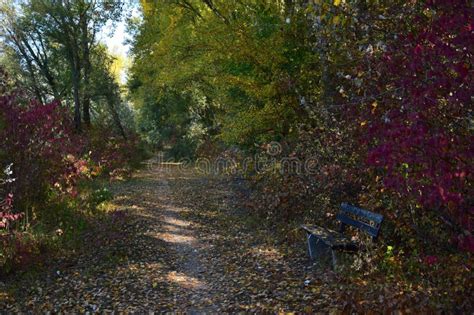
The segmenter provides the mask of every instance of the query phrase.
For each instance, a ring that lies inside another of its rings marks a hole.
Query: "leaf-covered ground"
[[[307,258],[303,236],[300,243],[278,241],[273,232],[241,207],[244,184],[226,178],[204,175],[170,166],[166,168],[156,168],[139,171],[129,182],[113,185],[115,210],[110,222],[104,223],[84,238],[84,250],[70,257],[54,263],[45,274],[33,277],[13,278],[0,281],[0,309],[6,311],[59,312],[101,312],[114,311],[133,312],[156,311],[180,311],[204,313],[239,312],[288,312],[293,311],[306,313],[323,312],[339,313],[354,310],[398,310],[397,301],[403,300],[405,305],[416,305],[420,298],[416,294],[398,293],[381,283],[367,287],[367,282],[348,281],[347,277],[314,267]]]

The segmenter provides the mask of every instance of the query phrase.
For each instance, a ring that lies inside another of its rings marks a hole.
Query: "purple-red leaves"
[[[385,173],[384,185],[396,191],[402,196],[409,196],[424,208],[447,212],[465,230],[472,234],[472,214],[468,210],[470,206],[469,200],[474,194],[472,186],[474,169],[474,138],[469,126],[472,115],[472,96],[474,92],[472,61],[472,55],[474,51],[474,36],[472,25],[473,8],[467,1],[432,1],[427,4],[434,13],[427,24],[423,18],[413,18],[415,32],[399,38],[375,65],[391,75],[379,83],[380,93],[385,92],[389,86],[403,92],[396,102],[391,96],[379,101],[377,111],[372,111],[369,105],[363,119],[368,121],[368,133],[364,142],[372,144],[369,149],[367,160],[369,166],[383,169]],[[473,252],[472,237],[463,237],[458,245],[462,248]]]

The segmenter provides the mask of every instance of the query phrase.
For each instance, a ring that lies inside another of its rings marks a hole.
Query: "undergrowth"
[[[108,202],[112,199],[112,194],[107,187],[105,179],[95,179],[81,182],[78,186],[78,198],[50,196],[50,201],[42,210],[38,211],[39,215],[28,219],[24,218],[19,224],[20,228],[9,231],[3,231],[0,236],[2,245],[0,249],[0,275],[5,276],[15,273],[34,272],[39,268],[45,267],[51,260],[46,258],[58,257],[70,252],[74,252],[85,245],[83,235],[90,230],[96,221],[104,221],[113,209]]]

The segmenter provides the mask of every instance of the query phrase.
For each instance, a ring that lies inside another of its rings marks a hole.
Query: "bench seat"
[[[333,250],[337,250],[358,251],[358,244],[347,237],[343,234],[330,229],[319,226],[313,225],[303,225],[302,228],[308,233],[308,237],[313,236],[324,243],[327,246]]]

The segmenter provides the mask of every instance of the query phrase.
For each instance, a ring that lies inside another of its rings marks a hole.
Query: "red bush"
[[[409,197],[425,209],[433,209],[449,217],[467,232],[471,234],[474,228],[472,198],[474,192],[472,187],[474,166],[474,138],[472,134],[472,96],[474,92],[472,60],[474,48],[474,35],[473,8],[467,1],[454,0],[450,1],[429,1],[425,11],[413,20],[414,32],[401,37],[393,43],[378,64],[379,71],[387,80],[380,80],[380,93],[389,90],[396,91],[374,105],[367,112],[364,119],[368,121],[368,132],[366,140],[370,145],[367,162],[370,166],[379,168],[384,171],[384,185],[396,191],[405,198]],[[460,245],[469,251],[474,251],[474,245],[469,236],[460,238]]]
[[[34,101],[26,105],[19,104],[14,96],[0,96],[0,118],[3,124],[0,130],[1,162],[6,163],[13,163],[13,173],[17,180],[9,185],[16,198],[23,206],[30,205],[42,199],[47,188],[59,182],[64,182],[67,177],[73,170],[69,162],[65,157],[69,154],[77,155],[82,150],[82,142],[79,136],[73,134],[73,125],[68,112],[57,101],[44,105]]]

